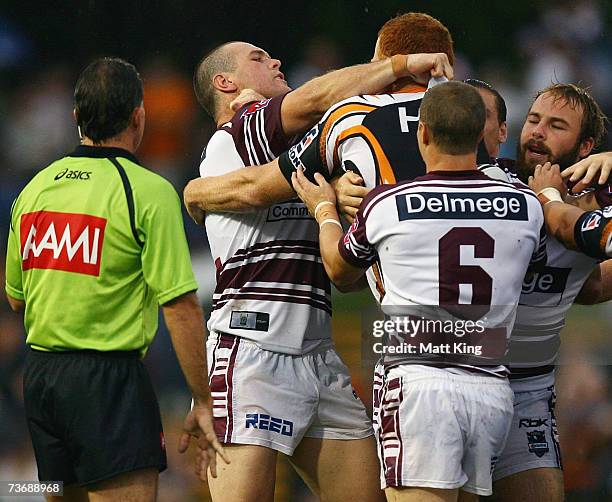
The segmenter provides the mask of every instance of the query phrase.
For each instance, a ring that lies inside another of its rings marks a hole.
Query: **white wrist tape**
[[[314,211],[314,216],[315,220],[317,219],[317,215],[319,210],[324,206],[326,205],[330,205],[335,206],[335,203],[334,203],[330,201],[322,201],[317,204]]]
[[[334,224],[338,226],[342,231],[344,230],[340,222],[337,220],[329,218],[330,219],[328,219],[323,220],[319,225],[320,230],[325,224]]]
[[[538,198],[543,206],[551,202],[564,202],[563,198],[560,192],[556,188],[548,187],[541,190],[537,193]]]

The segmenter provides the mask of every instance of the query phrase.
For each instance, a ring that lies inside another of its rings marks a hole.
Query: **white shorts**
[[[491,474],[495,463],[502,451],[512,418],[512,393],[507,379],[464,372],[457,374],[445,369],[418,365],[400,365],[386,370],[377,364],[374,380],[374,426],[381,465],[381,487],[426,487],[442,489],[460,489],[483,496],[492,494]]]
[[[207,352],[215,431],[220,442],[227,444],[248,444],[265,446],[291,456],[303,437],[347,440],[364,438],[373,435],[371,422],[367,415],[363,404],[352,387],[348,369],[337,354],[331,340],[309,353],[297,356],[264,350],[251,341],[225,334],[221,335],[211,334],[207,341]]]
[[[495,481],[520,472],[537,468],[553,468],[562,469],[562,464],[558,433],[554,411],[556,402],[555,388],[545,376],[539,377],[546,386],[538,390],[518,391],[522,382],[516,380],[511,382],[511,388],[518,388],[514,393],[514,415],[506,445],[495,468],[493,476]]]

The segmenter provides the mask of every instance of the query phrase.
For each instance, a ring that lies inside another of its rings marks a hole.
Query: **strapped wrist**
[[[538,192],[537,195],[538,199],[543,206],[549,203],[554,202],[559,202],[563,203],[564,201],[562,196],[560,192],[556,188],[550,187],[546,187]]]

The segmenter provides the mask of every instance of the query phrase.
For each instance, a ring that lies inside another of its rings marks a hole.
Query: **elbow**
[[[351,287],[354,283],[356,279],[347,277],[347,275],[338,270],[336,270],[332,267],[326,267],[327,273],[330,280],[334,285],[338,291],[343,292],[351,292]]]
[[[14,312],[20,312],[24,310],[25,308],[25,303],[24,301],[13,298],[11,296],[7,295],[7,299],[10,307]]]
[[[201,180],[190,180],[183,191],[183,201],[186,208],[194,208],[205,209],[199,205],[200,200],[199,199],[196,187],[196,184],[201,183]]]
[[[584,287],[580,292],[576,298],[574,303],[582,305],[593,305],[601,303],[602,294],[603,292],[601,288]]]

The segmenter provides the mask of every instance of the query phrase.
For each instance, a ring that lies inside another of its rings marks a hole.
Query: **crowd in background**
[[[487,81],[500,91],[508,106],[509,139],[500,152],[503,157],[514,157],[518,134],[534,92],[554,81],[587,85],[608,116],[612,116],[612,7],[596,0],[550,2],[510,31],[499,18],[499,37],[513,37],[516,53],[483,59],[475,52],[457,47],[456,79],[475,78]],[[72,116],[72,96],[76,76],[88,61],[39,61],[35,41],[14,21],[0,11],[0,170],[0,261],[4,263],[11,202],[36,172],[75,147],[79,140]],[[563,336],[563,360],[558,377],[558,415],[569,500],[605,500],[612,495],[612,407],[610,335],[612,331],[612,308],[608,305],[574,308]],[[153,49],[135,62],[145,83],[146,133],[137,156],[144,165],[170,180],[180,194],[188,179],[197,176],[200,155],[215,126],[195,101],[191,83],[191,68],[175,62],[167,53]],[[0,300],[0,438],[0,479],[36,480],[35,464],[25,425],[21,392],[21,370],[26,348],[21,316],[11,312],[6,302]],[[168,447],[169,469],[160,479],[160,501],[205,499],[206,488],[196,480],[190,456],[181,457],[175,452],[178,435],[189,397],[163,326],[145,361],[160,397]],[[282,64],[289,83],[294,87],[327,70],[359,62],[348,58],[346,47],[329,30],[305,38],[302,53]],[[334,336],[355,377],[362,399],[369,405],[369,369],[360,365],[359,314],[355,305],[369,300],[366,293],[349,301],[335,294]],[[215,277],[204,231],[186,219],[185,223],[203,304],[209,306]],[[278,500],[312,500],[304,487],[283,462],[279,468]],[[612,135],[608,135],[602,149],[612,149]],[[4,284],[4,267],[0,267],[0,282]],[[470,37],[463,32],[454,39]]]

